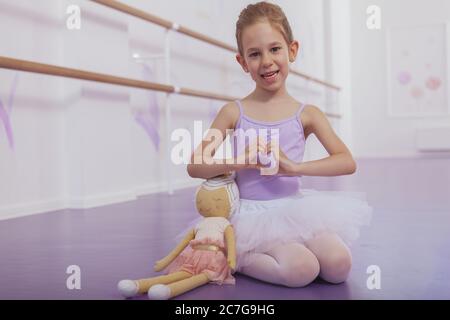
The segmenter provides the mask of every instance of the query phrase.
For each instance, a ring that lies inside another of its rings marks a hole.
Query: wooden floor
[[[194,188],[176,191],[174,195],[156,194],[142,197],[135,201],[85,210],[65,210],[0,221],[0,299],[122,299],[116,288],[118,280],[126,278],[132,279],[157,275],[151,270],[154,262],[165,255],[174,245],[174,237],[191,220],[196,217],[193,200]],[[447,165],[439,170],[440,182],[429,185],[429,173],[420,169],[421,164],[416,163],[411,170],[407,161],[387,165],[381,161],[363,161],[358,168],[366,173],[344,178],[304,178],[304,186],[319,189],[334,189],[366,191],[370,205],[375,207],[371,226],[363,228],[361,238],[352,246],[353,260],[353,269],[347,282],[337,285],[328,284],[319,279],[305,288],[288,288],[265,283],[237,274],[235,286],[207,285],[178,297],[179,299],[450,299],[450,283],[448,273],[450,266],[450,208],[446,176],[450,177]],[[69,290],[65,284],[69,276],[66,272],[69,265],[79,265],[81,273],[81,290]],[[367,268],[372,265],[379,266],[381,273],[381,289],[369,290],[367,286]],[[433,163],[434,167],[444,166],[444,162]],[[135,299],[146,299],[145,295]]]

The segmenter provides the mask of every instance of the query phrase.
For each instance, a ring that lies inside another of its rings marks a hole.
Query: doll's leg
[[[160,284],[152,286],[148,292],[149,299],[158,300],[169,299],[189,291],[200,286],[204,285],[210,281],[208,277],[205,273],[201,273],[179,281],[173,282],[167,285],[160,285]]]
[[[303,245],[298,243],[291,243],[277,246],[273,249],[265,253],[254,253],[249,256],[250,263],[241,270],[242,273],[254,278],[264,281],[276,284],[281,284],[290,287],[303,287],[310,283],[316,278],[319,273],[319,264],[313,253]]]
[[[144,293],[148,292],[149,288],[152,286],[156,284],[167,284],[188,278],[192,276],[192,274],[185,271],[178,271],[180,272],[176,272],[161,276],[151,278],[141,279],[136,281],[138,285],[139,289],[138,293]]]
[[[320,266],[320,277],[325,280],[331,283],[339,283],[344,282],[347,278],[351,268],[352,260],[350,251],[340,237],[334,233],[322,233],[304,243],[314,254],[318,259]]]
[[[132,297],[138,294],[142,294],[147,292],[150,287],[156,284],[166,284],[188,278],[192,275],[187,272],[183,271],[179,271],[166,275],[149,278],[136,280],[121,280],[118,284],[118,289],[121,294],[126,297]]]

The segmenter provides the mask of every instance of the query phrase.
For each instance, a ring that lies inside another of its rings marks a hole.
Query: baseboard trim
[[[95,195],[84,197],[71,197],[63,199],[51,199],[12,205],[0,206],[0,220],[4,220],[28,216],[38,214],[61,210],[72,209],[86,209],[108,205],[136,200],[138,197],[151,194],[167,192],[167,185],[158,184],[156,185],[148,185],[136,187],[132,191],[128,190],[122,191]],[[173,182],[173,189],[176,190],[197,186],[201,183],[196,179],[186,179],[182,180],[178,180]]]

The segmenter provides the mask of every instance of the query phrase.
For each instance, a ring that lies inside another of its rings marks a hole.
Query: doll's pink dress
[[[224,237],[225,231],[230,223],[228,220],[222,217],[208,217],[202,219],[195,227],[195,239],[191,240],[190,243],[174,261],[166,268],[166,273],[171,273],[179,271],[185,271],[194,275],[206,273],[210,281],[217,284],[235,284],[235,280],[228,265]],[[198,245],[213,245],[217,246],[221,249],[217,251],[201,249],[193,249]]]

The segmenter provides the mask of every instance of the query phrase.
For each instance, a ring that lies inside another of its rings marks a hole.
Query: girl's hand
[[[249,143],[246,147],[244,152],[235,159],[235,169],[239,170],[240,169],[259,169],[264,166],[259,161],[258,156],[258,152],[261,152],[265,150],[265,143],[259,139],[257,144],[253,143]]]
[[[275,158],[278,163],[278,172],[275,174],[293,176],[297,175],[297,168],[298,164],[288,158],[285,153],[284,153],[280,147],[276,147],[279,149],[273,152]],[[267,144],[267,154],[269,154],[272,150],[271,143]]]

